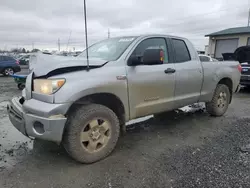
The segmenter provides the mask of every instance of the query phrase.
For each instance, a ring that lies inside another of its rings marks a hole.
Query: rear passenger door
[[[190,104],[197,102],[199,100],[201,88],[203,80],[203,74],[201,64],[199,60],[198,56],[195,50],[190,42],[185,40],[176,38],[172,38],[171,40],[174,53],[174,57],[176,73],[175,92],[175,108],[177,108]]]

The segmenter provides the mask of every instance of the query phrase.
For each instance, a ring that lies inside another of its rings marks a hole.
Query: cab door
[[[164,53],[164,63],[159,65],[144,65],[142,60],[141,64],[132,66],[127,66],[128,93],[129,97],[130,105],[130,117],[131,119],[140,117],[148,115],[159,112],[162,112],[173,108],[174,106],[175,78],[175,66],[170,55],[168,46],[167,39],[162,37],[156,37],[152,38],[147,38],[141,41],[135,48],[130,57],[135,56],[142,57],[145,50],[151,48],[158,49],[162,49]]]
[[[175,102],[175,108],[183,107],[184,106],[198,102],[199,99],[201,94],[201,89],[203,81],[203,72],[201,63],[198,57],[197,53],[190,42],[184,39],[172,38],[171,40],[174,52],[175,62],[176,75]]]

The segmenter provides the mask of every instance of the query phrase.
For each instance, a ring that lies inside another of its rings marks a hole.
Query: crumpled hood
[[[87,67],[87,62],[86,58],[76,57],[71,57],[54,55],[50,55],[39,53],[37,53],[30,56],[29,67],[30,71],[33,71],[35,77],[44,76],[53,71],[62,69],[73,68],[81,68]],[[89,59],[89,63],[90,67],[100,67],[104,65],[108,61],[97,59],[91,59],[93,58]]]

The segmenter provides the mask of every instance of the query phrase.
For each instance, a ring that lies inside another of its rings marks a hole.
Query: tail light
[[[17,59],[16,64],[19,65],[19,60],[18,61]]]
[[[241,71],[242,73],[242,66],[239,64],[237,67],[240,73]]]

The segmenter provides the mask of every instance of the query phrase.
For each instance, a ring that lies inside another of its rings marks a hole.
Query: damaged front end
[[[93,58],[89,59],[89,67],[87,64],[87,60],[86,58],[76,57],[72,57],[53,55],[48,55],[40,53],[35,53],[37,54],[31,55],[30,62],[30,68],[29,66],[30,72],[34,72],[34,77],[49,77],[53,75],[56,75],[71,72],[90,69],[99,68],[105,65],[107,62],[106,60],[96,59],[98,58]]]
[[[22,93],[22,97],[16,97],[12,98],[7,106],[10,121],[20,132],[27,136],[56,142],[61,142],[64,129],[67,118],[65,115],[72,104],[69,102],[54,102],[54,94],[67,81],[63,78],[57,78],[59,75],[71,72],[75,72],[88,69],[86,59],[71,57],[64,57],[53,55],[47,55],[37,53],[39,54],[32,55],[30,62],[30,72],[26,79],[26,86]],[[89,69],[93,69],[101,67],[107,63],[106,61],[96,59],[90,61]]]

